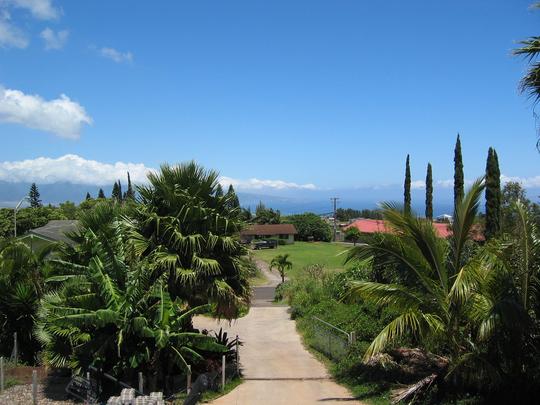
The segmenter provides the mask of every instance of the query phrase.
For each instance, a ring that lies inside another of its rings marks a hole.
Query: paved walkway
[[[295,327],[295,322],[291,320],[286,306],[276,306],[271,303],[275,287],[280,281],[279,275],[269,272],[265,262],[258,264],[269,280],[269,285],[254,288],[253,304],[248,314],[229,325],[227,321],[219,322],[210,318],[198,317],[194,320],[195,327],[217,330],[222,327],[232,335],[238,334],[244,343],[240,348],[240,360],[245,379],[244,383],[226,395],[211,403],[215,405],[311,405],[319,403],[330,404],[340,404],[346,401],[352,404],[359,404],[346,389],[331,380],[324,366],[313,357],[303,346]]]

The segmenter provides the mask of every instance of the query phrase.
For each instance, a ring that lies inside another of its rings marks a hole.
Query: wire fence
[[[311,335],[310,344],[317,350],[323,353],[330,358],[338,360],[344,357],[348,352],[350,347],[355,341],[355,336],[354,332],[348,332],[340,328],[317,317],[313,316],[313,322],[311,326]]]

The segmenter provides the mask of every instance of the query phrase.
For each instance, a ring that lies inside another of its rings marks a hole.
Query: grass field
[[[335,270],[344,268],[345,254],[339,254],[350,248],[349,246],[339,243],[315,242],[296,242],[291,245],[284,245],[280,246],[276,249],[270,249],[258,250],[253,252],[254,256],[269,263],[276,255],[289,254],[289,260],[293,265],[292,270],[288,272],[288,276],[293,276],[307,265],[314,264],[319,264],[323,265],[329,270]]]

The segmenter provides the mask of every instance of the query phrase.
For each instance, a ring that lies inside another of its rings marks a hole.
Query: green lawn
[[[296,242],[291,245],[284,245],[280,246],[276,249],[266,249],[253,251],[255,257],[269,263],[276,255],[289,254],[289,259],[293,264],[293,268],[288,274],[293,276],[307,265],[314,264],[319,264],[323,265],[329,270],[335,270],[344,268],[345,254],[340,254],[351,247],[340,243],[316,242]]]

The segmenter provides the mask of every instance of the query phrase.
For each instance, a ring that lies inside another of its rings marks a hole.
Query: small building
[[[70,244],[74,244],[74,241],[70,239],[67,235],[72,232],[76,231],[78,228],[78,220],[51,220],[46,225],[31,230],[19,239],[31,247],[32,250],[36,251],[51,243],[64,242]]]
[[[298,233],[294,225],[290,224],[262,224],[264,225],[254,224],[241,231],[240,236],[242,243],[251,243],[252,240],[257,239],[262,239],[275,238],[284,241],[286,244],[290,244],[294,243],[294,236]]]

